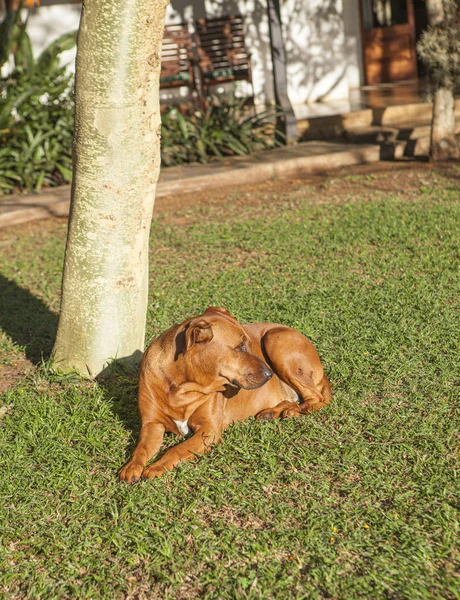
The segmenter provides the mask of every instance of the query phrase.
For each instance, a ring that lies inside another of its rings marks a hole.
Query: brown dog
[[[141,478],[152,478],[172,469],[181,461],[189,460],[206,451],[221,438],[222,431],[232,423],[255,415],[259,418],[268,419],[298,416],[320,408],[331,401],[331,389],[314,346],[300,333],[287,327],[270,323],[255,323],[242,326],[226,309],[209,307],[204,314],[174,326],[157,338],[147,349],[142,360],[138,400],[142,424],[140,439],[131,459],[120,472],[121,479],[133,484]],[[166,430],[184,436],[193,433],[189,438],[166,452],[159,460],[146,468],[146,463],[159,451]]]

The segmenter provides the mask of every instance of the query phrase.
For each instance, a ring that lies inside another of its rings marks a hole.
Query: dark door
[[[417,78],[417,64],[415,46],[415,33],[413,0],[361,0],[362,43],[363,47],[364,67],[366,84],[371,85],[382,83],[390,83],[402,80],[408,80]]]

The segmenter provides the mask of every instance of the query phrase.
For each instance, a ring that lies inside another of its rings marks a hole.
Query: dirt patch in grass
[[[35,368],[33,364],[27,359],[14,360],[9,364],[2,361],[5,359],[0,359],[0,393],[4,392],[15,385],[19,379],[20,379],[28,372],[29,372]]]
[[[208,190],[162,197],[156,200],[154,214],[161,217],[168,215],[165,222],[180,226],[195,221],[196,217],[185,214],[189,209],[211,206],[232,206],[236,208],[263,205],[268,201],[272,204],[283,203],[283,196],[296,192],[301,189],[304,194],[306,189],[315,194],[310,196],[312,203],[318,203],[348,200],[351,196],[357,199],[372,198],[372,194],[376,192],[406,194],[423,191],[424,186],[433,185],[440,178],[446,177],[460,179],[460,169],[453,163],[440,163],[435,165],[427,162],[408,161],[382,162],[344,167],[327,173],[309,174],[285,179],[269,180],[262,183]],[[52,230],[58,225],[66,223],[67,218],[51,217],[47,219],[17,225],[0,231],[0,248],[6,244],[11,236]]]
[[[460,173],[453,164],[448,163],[435,166],[431,163],[402,161],[395,163],[384,162],[346,167],[328,173],[310,174],[284,179],[271,180],[261,183],[209,191],[178,194],[157,199],[155,206],[155,216],[171,215],[163,221],[179,225],[189,224],[196,221],[196,215],[186,214],[188,210],[211,206],[222,207],[232,212],[248,206],[262,208],[267,206],[286,202],[286,195],[295,197],[297,192],[301,191],[302,196],[309,195],[312,204],[321,204],[325,202],[342,202],[354,198],[361,200],[374,198],[375,193],[410,194],[419,193],[422,187],[436,183],[437,175],[460,178]]]

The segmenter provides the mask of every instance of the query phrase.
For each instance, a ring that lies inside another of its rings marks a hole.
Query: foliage
[[[434,88],[444,87],[452,89],[457,84],[460,77],[460,4],[455,0],[444,0],[444,20],[438,24],[429,26],[422,34],[417,46],[417,52],[427,68],[429,78]]]
[[[169,108],[162,117],[162,163],[166,166],[181,164],[191,162],[207,162],[212,158],[220,158],[233,155],[245,155],[274,146],[273,123],[275,111],[268,110],[258,114],[253,113],[249,114],[243,110],[244,100],[222,101],[215,100],[206,111],[196,110],[190,115],[184,115],[175,107]]]
[[[373,178],[350,179],[359,170],[351,167],[316,184],[310,179],[291,186],[277,182],[213,193],[211,204],[196,206],[195,198],[171,216],[158,202],[150,255],[149,336],[212,304],[227,306],[241,321],[274,320],[300,329],[315,342],[333,386],[332,405],[306,418],[259,424],[252,419],[228,429],[214,451],[158,480],[131,487],[117,483],[116,474],[132,450],[139,431],[135,395],[137,375],[120,372],[99,383],[57,382],[39,368],[0,397],[0,524],[0,596],[6,598],[153,598],[310,599],[348,599],[453,600],[459,598],[459,424],[458,389],[460,323],[458,310],[459,282],[458,273],[459,171],[452,165],[448,176],[422,166],[397,169],[392,164]],[[5,241],[0,258],[0,322],[6,334],[0,348],[38,359],[46,341],[50,350],[57,321],[66,224],[47,221],[23,231],[0,232]],[[167,444],[179,441],[170,435]]]
[[[55,185],[71,180],[71,158],[73,115],[73,97],[69,92],[70,78],[53,59],[58,55],[60,46],[56,44],[54,53],[50,47],[47,57],[40,60],[41,70],[26,71],[19,69],[1,82],[2,102],[0,106],[0,133],[3,143],[0,152],[0,190],[10,192],[14,186],[38,191],[43,183]],[[216,102],[205,111],[197,110],[190,115],[183,115],[177,107],[171,107],[162,116],[162,165],[169,166],[192,162],[207,162],[211,159],[234,155],[245,155],[271,147],[275,144],[273,126],[276,111],[269,110],[256,114],[243,111],[243,101]]]
[[[11,74],[0,80],[0,193],[11,193],[15,188],[39,191],[43,184],[52,186],[71,181],[72,173],[73,98],[72,77],[59,63],[59,54],[75,44],[75,33],[66,34],[54,42],[35,61],[26,28],[27,22],[20,19],[20,11],[12,11],[0,26],[3,39],[0,48],[0,62],[13,58],[14,68]],[[274,145],[273,123],[276,111],[271,110],[249,115],[243,108],[244,100],[220,101],[216,99],[206,111],[195,110],[189,115],[184,115],[175,107],[169,108],[162,117],[162,164],[167,166],[197,161],[201,162],[232,155],[245,155]]]
[[[5,3],[3,19],[0,24],[0,69],[12,58],[15,65],[22,63],[22,56],[28,56],[32,54],[30,40],[26,32],[27,18],[22,20],[22,7],[25,0],[20,0],[19,5],[17,10],[9,6],[9,2]]]
[[[70,33],[63,36],[48,46],[36,60],[30,51],[16,53],[14,70],[0,81],[0,192],[10,192],[15,188],[39,191],[45,181],[49,186],[71,181],[73,116],[73,102],[71,84],[72,76],[66,73],[65,67],[60,67],[59,56],[61,52],[70,48],[75,44],[76,34]],[[24,29],[22,36],[29,40]]]

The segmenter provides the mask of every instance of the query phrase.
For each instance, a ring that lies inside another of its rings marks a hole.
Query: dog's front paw
[[[124,466],[120,472],[119,476],[120,480],[126,481],[127,483],[132,484],[136,483],[140,478],[144,468],[142,464],[134,461],[130,461],[127,465]]]
[[[150,479],[164,475],[167,470],[166,470],[164,466],[160,466],[155,463],[153,463],[153,464],[143,470],[142,475],[141,474],[142,479]]]

